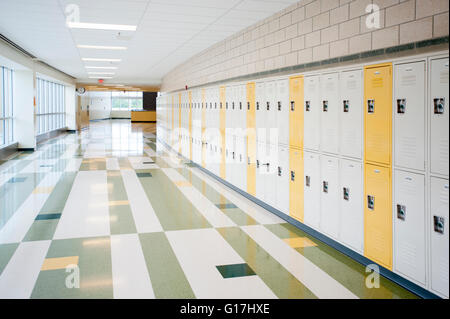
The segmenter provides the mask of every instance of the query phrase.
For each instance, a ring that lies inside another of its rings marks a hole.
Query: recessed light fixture
[[[113,75],[116,73],[112,72],[88,72],[88,74],[99,75]]]
[[[95,76],[89,76],[90,79],[112,79],[112,77]]]
[[[127,25],[105,24],[93,23],[73,22],[67,22],[67,26],[70,28],[81,29],[91,29],[106,30],[127,31],[136,31],[137,27],[137,26],[131,25]]]
[[[101,62],[120,62],[121,60],[122,59],[117,59],[101,58],[82,58],[83,61]]]
[[[119,69],[116,67],[111,67],[95,66],[86,66],[87,69],[106,69],[110,70]]]
[[[78,48],[89,49],[95,49],[112,50],[127,50],[127,47],[119,46],[107,46],[89,45],[77,45]]]

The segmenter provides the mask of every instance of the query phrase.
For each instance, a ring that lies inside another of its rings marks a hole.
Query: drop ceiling
[[[105,79],[105,83],[159,85],[165,74],[178,65],[201,51],[243,29],[289,6],[299,0],[0,0],[0,33],[46,63],[76,78],[78,82],[94,83],[98,80],[89,78],[88,72],[96,71],[85,66],[115,66],[113,79]],[[137,25],[137,31],[115,31],[84,29],[69,29],[66,25],[66,16],[65,11],[70,4],[75,4],[79,9],[80,22],[129,25]],[[77,45],[116,46],[126,46],[127,50],[105,50],[78,48]],[[121,59],[121,62],[84,62],[81,58],[106,58]]]

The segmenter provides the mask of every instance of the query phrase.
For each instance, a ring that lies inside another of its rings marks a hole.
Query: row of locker
[[[364,83],[373,83],[373,88],[388,89],[393,85],[382,86],[376,81],[381,75],[368,72],[364,75],[362,70],[352,70],[304,77],[303,121],[305,126],[297,131],[298,138],[290,137],[289,124],[290,112],[297,107],[289,98],[289,79],[280,79],[255,82],[255,126],[258,130],[255,137],[258,142],[266,142],[334,154],[352,158],[361,159],[365,150],[367,161],[390,165],[392,145],[383,142],[393,137],[395,166],[405,168],[424,171],[427,159],[427,117],[429,116],[430,169],[432,173],[448,176],[448,115],[448,59],[437,59],[430,62],[429,98],[427,102],[427,61],[420,61],[395,65],[394,74],[394,102],[390,103],[392,94],[385,92],[379,94],[384,100],[364,98]],[[175,109],[180,111],[173,113],[175,126],[180,122],[183,128],[201,129],[220,128],[220,111],[224,108],[225,127],[247,129],[247,117],[248,106],[245,84],[240,85],[230,85],[225,88],[226,103],[220,101],[220,88],[208,88],[203,91],[194,89],[190,100],[188,91],[175,96]],[[270,131],[277,132],[277,139],[271,138]],[[364,126],[363,115],[370,116]],[[390,132],[391,120],[394,133]],[[427,115],[427,103],[431,106]],[[364,133],[366,137],[366,145],[364,145]],[[206,110],[202,121],[203,109]]]
[[[443,177],[448,175],[448,57],[410,63],[386,64],[366,67],[364,71],[354,70],[311,76],[301,76],[247,84],[197,90],[161,97],[158,101],[158,111],[162,114],[160,126],[164,127],[163,140],[169,141],[170,132],[177,127],[186,128],[178,137],[183,155],[259,199],[359,252],[388,268],[448,298],[448,179],[435,177],[425,184],[427,163],[429,172]],[[274,119],[282,121],[288,143],[274,143],[260,136],[243,138],[227,133],[226,124],[233,123],[236,128],[259,128],[269,121],[273,124]],[[348,124],[359,128],[351,137],[361,140],[362,147],[355,149],[359,156],[341,152],[345,143],[335,143],[342,139],[346,112],[356,116]],[[288,89],[287,120],[277,112],[271,113],[271,104],[278,105],[279,94],[274,100],[272,95],[283,82]],[[342,113],[337,112],[336,96],[342,97],[342,86],[355,89],[363,98],[342,99]],[[220,142],[206,141],[205,132],[210,128],[219,128]],[[233,109],[233,96],[240,96],[239,110]],[[364,80],[342,81],[345,75]],[[267,154],[267,149],[269,154],[278,153],[276,160]],[[314,137],[317,147],[308,144]],[[354,101],[360,101],[359,106],[354,109]],[[355,159],[341,159],[339,155]],[[337,147],[337,153],[328,147]],[[421,199],[430,206],[421,205]],[[420,171],[413,174],[408,169]],[[305,105],[299,111],[298,105]]]

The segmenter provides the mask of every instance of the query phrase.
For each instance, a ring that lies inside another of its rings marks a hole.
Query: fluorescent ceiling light
[[[83,61],[88,61],[105,62],[119,62],[122,60],[120,59],[116,59],[100,58],[82,58]]]
[[[137,27],[138,26],[130,25],[126,25],[106,24],[92,23],[72,22],[67,22],[67,26],[70,28],[85,29],[90,29],[107,30],[128,31],[136,31]]]
[[[127,48],[122,46],[107,46],[89,45],[77,45],[78,48],[91,49],[96,49],[113,50],[127,50]]]
[[[99,75],[113,75],[116,73],[112,72],[88,72],[88,74]]]
[[[108,77],[96,76],[89,76],[90,79],[112,79],[112,77]]]
[[[117,67],[111,67],[95,66],[86,66],[87,69],[108,69],[110,70],[117,69]]]

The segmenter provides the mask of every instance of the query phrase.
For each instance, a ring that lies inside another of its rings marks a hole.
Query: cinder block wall
[[[247,28],[194,56],[168,73],[163,79],[160,91],[167,92],[182,89],[186,84],[190,87],[260,72],[266,71],[358,53],[445,36],[449,35],[449,0],[302,0],[266,19]],[[366,27],[366,7],[372,3],[380,7],[380,29],[370,29]]]

